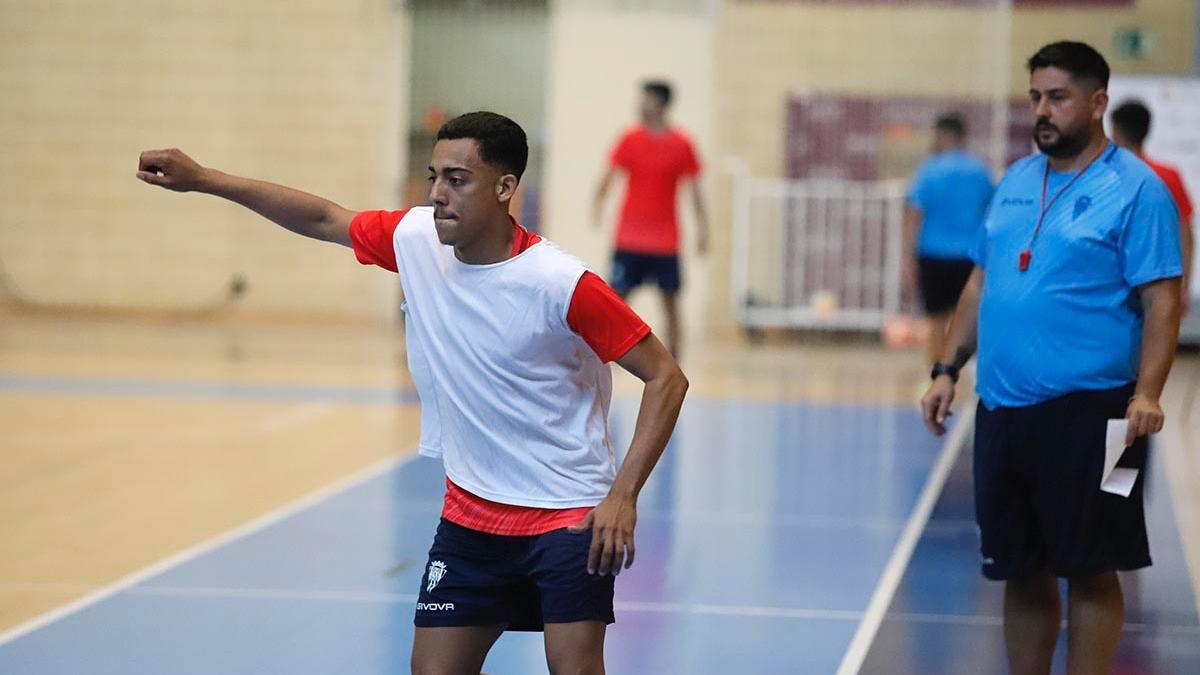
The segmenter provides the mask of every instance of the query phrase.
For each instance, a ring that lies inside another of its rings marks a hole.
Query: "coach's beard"
[[[1033,133],[1033,139],[1039,150],[1045,155],[1058,159],[1069,159],[1077,156],[1086,148],[1089,138],[1086,128],[1075,135],[1065,133],[1057,127],[1045,120],[1039,120],[1035,126]],[[1058,135],[1051,141],[1042,141],[1041,132],[1052,131]]]

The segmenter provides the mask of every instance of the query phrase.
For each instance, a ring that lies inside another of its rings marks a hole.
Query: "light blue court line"
[[[316,402],[365,405],[411,405],[419,402],[415,390],[383,387],[336,387],[278,383],[249,383],[182,380],[163,380],[109,377],[0,375],[0,392],[82,396],[178,398],[183,399],[278,403],[307,403]]]
[[[926,433],[916,412],[907,409],[688,400],[672,443],[639,500],[638,563],[617,582],[617,624],[612,627],[606,651],[610,673],[834,673],[937,460],[941,444]],[[80,672],[102,675],[133,672],[210,673],[288,672],[303,675],[350,672],[381,675],[406,671],[413,630],[411,597],[417,591],[436,521],[444,482],[440,464],[426,458],[381,465],[336,487],[130,577],[81,602],[0,637],[0,672],[10,675]],[[546,673],[541,635],[513,633],[501,638],[484,669],[493,675]],[[630,436],[638,408],[634,396],[615,400],[611,421],[615,441],[621,447]]]

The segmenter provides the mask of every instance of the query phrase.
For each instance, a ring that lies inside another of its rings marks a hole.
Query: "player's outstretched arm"
[[[667,348],[651,333],[616,362],[645,383],[641,404],[630,446],[608,495],[585,519],[571,529],[577,532],[591,530],[593,535],[588,561],[588,572],[596,574],[617,574],[622,567],[627,568],[633,564],[635,550],[634,537],[637,498],[645,482],[661,456],[674,429],[689,382]]]
[[[196,191],[224,198],[246,207],[289,230],[311,238],[350,246],[349,225],[355,213],[320,197],[272,183],[234,176],[202,166],[178,149],[146,151],[140,154],[137,178],[144,182],[178,192]]]

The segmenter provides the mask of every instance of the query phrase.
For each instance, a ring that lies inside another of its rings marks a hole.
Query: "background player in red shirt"
[[[618,221],[610,284],[623,299],[635,288],[653,276],[661,290],[667,323],[665,337],[669,350],[678,360],[681,347],[681,326],[676,296],[681,287],[679,259],[679,230],[676,210],[677,188],[681,182],[688,186],[697,216],[697,251],[704,255],[708,246],[708,220],[698,179],[701,168],[691,141],[684,132],[668,125],[666,114],[672,95],[671,86],[662,80],[643,83],[640,110],[641,123],[625,132],[610,153],[609,166],[598,187],[594,204],[594,223],[599,227],[604,199],[616,174],[623,171],[627,178],[626,192]]]
[[[1182,304],[1184,316],[1188,312],[1190,297],[1190,281],[1194,243],[1192,226],[1193,206],[1177,168],[1154,161],[1144,155],[1143,147],[1151,125],[1151,113],[1145,105],[1138,101],[1125,101],[1112,112],[1112,139],[1118,145],[1135,153],[1163,180],[1170,192],[1179,212],[1181,232],[1180,240],[1183,257]]]

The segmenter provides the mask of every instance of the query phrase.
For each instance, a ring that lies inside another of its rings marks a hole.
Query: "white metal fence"
[[[904,185],[899,181],[853,182],[827,180],[786,180],[739,177],[736,184],[733,226],[732,297],[736,316],[746,328],[781,327],[880,330],[886,318],[900,312],[902,299],[901,262]]]

